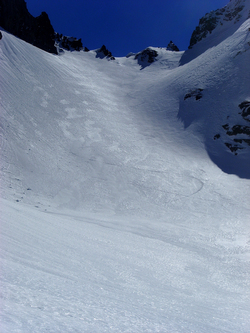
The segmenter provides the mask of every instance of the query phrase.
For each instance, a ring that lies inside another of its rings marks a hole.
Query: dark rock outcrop
[[[149,47],[136,54],[135,55],[134,59],[137,60],[139,65],[141,65],[142,69],[148,66],[154,62],[155,62],[156,58],[158,55],[157,51],[152,49],[152,48]]]
[[[210,33],[216,28],[218,21],[219,20],[217,15],[214,15],[214,12],[212,12],[200,19],[199,24],[193,32],[190,40],[190,44],[188,48],[191,49],[196,43],[200,41],[207,36],[208,33]]]
[[[227,135],[231,136],[235,136],[239,134],[245,134],[250,137],[250,128],[249,126],[239,125],[235,125],[233,126],[227,131]]]
[[[249,11],[246,5],[246,0],[231,0],[226,6],[220,9],[212,11],[208,13],[203,17],[199,20],[199,24],[193,32],[190,40],[190,44],[187,51],[185,51],[180,60],[180,66],[184,65],[199,56],[211,47],[215,47],[223,41],[227,36],[227,31],[230,31],[230,35],[231,34],[238,30],[239,26],[246,20],[250,17]],[[236,55],[236,56],[245,52],[249,49],[249,44],[246,42],[241,51],[240,49]]]
[[[74,37],[63,36],[62,34],[56,33],[55,32],[55,37],[54,37],[56,48],[57,46],[58,52],[62,52],[63,50],[64,49],[70,51],[79,51],[84,50],[82,51],[88,52],[89,50],[88,48],[84,47],[83,46],[81,39],[82,38],[78,39]]]
[[[199,20],[199,24],[195,29],[192,34],[190,41],[189,49],[190,49],[197,43],[207,36],[207,35],[212,33],[212,31],[220,24],[221,26],[225,22],[234,20],[234,23],[238,22],[241,17],[241,13],[244,8],[244,5],[238,1],[237,3],[236,1],[234,6],[226,6],[220,9],[211,12],[206,14],[206,15]]]
[[[215,140],[219,139],[221,135],[220,134],[216,134],[214,137],[214,141]]]
[[[202,93],[203,89],[199,88],[194,90],[193,90],[188,93],[184,96],[184,100],[188,99],[189,98],[193,97],[197,100],[201,99],[202,97]]]
[[[0,24],[4,29],[23,40],[31,44],[48,52],[52,53],[57,54],[57,50],[54,44],[54,37],[55,33],[48,16],[46,12],[42,12],[41,15],[35,18],[28,11],[25,0],[0,0]]]
[[[88,51],[88,49],[83,47],[81,39],[73,37],[64,36],[55,32],[51,24],[48,16],[46,12],[42,12],[41,15],[35,18],[28,11],[25,0],[0,0],[0,24],[4,29],[23,40],[39,48],[51,53],[57,54],[63,51],[63,49],[71,51],[79,51],[81,50]]]
[[[238,155],[237,151],[239,150],[246,149],[249,145],[250,147],[250,126],[247,125],[250,121],[250,101],[245,101],[241,103],[240,102],[239,107],[242,110],[239,113],[242,117],[245,123],[243,126],[242,121],[242,119],[238,119],[240,124],[235,124],[231,125],[228,123],[223,124],[222,127],[225,131],[223,135],[219,134],[219,133],[214,136],[214,140],[222,138],[223,141],[226,146],[234,155]]]
[[[169,51],[176,51],[176,52],[180,51],[178,47],[171,41],[170,42],[167,47],[166,49]]]
[[[101,48],[96,50],[96,58],[100,58],[102,59],[106,57],[107,59],[111,60],[115,60],[115,58],[112,54],[106,47],[104,44]]]
[[[137,59],[143,62],[153,63],[155,60],[155,59],[158,55],[158,53],[154,50],[150,48],[146,48],[146,49],[140,52],[135,55],[135,59]]]
[[[239,103],[239,107],[242,111],[238,113],[243,117],[244,121],[245,120],[249,122],[250,122],[250,103],[249,101],[245,101],[240,104]]]
[[[230,150],[230,151],[236,155],[237,155],[237,151],[243,149],[243,148],[238,145],[234,144],[233,144],[226,142],[225,144]]]

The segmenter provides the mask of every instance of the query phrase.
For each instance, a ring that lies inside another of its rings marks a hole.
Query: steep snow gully
[[[0,74],[1,97],[0,101],[1,195],[0,211],[1,221],[0,259],[1,263],[1,332],[151,332],[248,333],[250,328],[249,297],[249,263],[250,237],[249,233],[250,157],[249,143],[250,61],[250,20],[245,16],[250,10],[250,2],[242,0],[242,15],[232,30],[233,21],[226,21],[226,26],[218,24],[211,33],[187,51],[191,60],[180,66],[185,53],[151,47],[157,54],[156,60],[146,67],[132,56],[112,60],[96,58],[96,51],[64,52],[59,56],[46,53],[2,30],[3,37],[0,41]],[[232,0],[226,9],[230,8],[238,2]]]

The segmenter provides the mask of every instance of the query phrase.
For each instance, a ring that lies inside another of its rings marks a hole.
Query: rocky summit
[[[176,52],[180,51],[178,47],[171,41],[170,41],[167,47],[167,50],[172,51],[176,51]]]
[[[55,33],[48,16],[46,12],[42,12],[41,15],[35,18],[28,11],[26,3],[24,0],[0,0],[0,26],[9,32],[27,42],[50,53],[57,53],[57,50],[55,46],[54,37]]]

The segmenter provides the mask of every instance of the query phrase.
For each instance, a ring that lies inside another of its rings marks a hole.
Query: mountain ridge
[[[54,31],[53,27],[46,12],[42,12],[41,15],[35,18],[28,11],[27,6],[24,0],[0,0],[0,26],[16,36],[48,52],[58,54],[64,49],[67,50],[75,51],[83,50],[87,51],[88,47],[83,47],[81,39],[73,37],[65,36]],[[212,11],[201,18],[199,24],[193,32],[188,49],[192,49],[194,45],[206,38],[219,24],[223,25],[223,21],[230,21],[235,20],[235,23],[239,21],[242,13],[245,9],[245,0],[230,0],[230,3],[221,9]],[[167,47],[168,50],[179,51],[178,48],[171,40]],[[249,8],[248,17],[250,14],[250,10]],[[180,63],[184,64],[186,60]],[[184,57],[185,60],[186,53]]]

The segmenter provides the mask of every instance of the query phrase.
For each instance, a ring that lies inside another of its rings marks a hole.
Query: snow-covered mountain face
[[[241,25],[248,19],[250,18],[250,4],[249,0],[231,0],[224,8],[218,9],[206,14],[205,16],[200,19],[199,24],[194,31],[191,37],[190,41],[189,50],[186,51],[181,60],[181,64],[184,64],[192,60],[196,57],[200,55],[210,48],[218,45],[228,37],[238,30]]]
[[[213,161],[224,171],[230,173],[234,173],[241,177],[249,178],[249,121],[248,117],[249,111],[248,105],[250,100],[249,96],[250,78],[248,74],[250,47],[249,18],[230,36],[217,45],[210,48],[183,67],[188,66],[193,83],[193,87],[180,101],[179,116],[183,121],[186,128],[199,119],[203,122],[204,126],[201,131],[208,133],[204,135],[206,147],[209,154]],[[225,144],[228,149],[225,150],[222,148]],[[232,154],[227,154],[229,149]],[[188,78],[190,88],[191,81]],[[215,61],[217,65],[214,67]],[[205,75],[201,74],[205,71]]]
[[[247,333],[249,329],[249,237],[250,151],[249,141],[250,67],[250,19],[243,15],[238,21],[225,21],[185,53],[150,47],[140,53],[110,60],[104,48],[87,52],[72,52],[65,50],[59,55],[49,54],[3,31],[0,43],[0,74],[1,97],[0,101],[1,193],[1,277],[2,293],[1,320],[3,331],[40,332],[178,332]],[[180,67],[181,59],[192,52],[192,59]],[[250,9],[247,1],[240,1],[244,6],[243,13]],[[205,49],[200,55],[195,54],[200,44]],[[231,1],[228,6],[233,6],[236,2]]]

